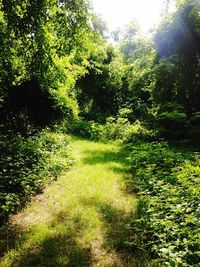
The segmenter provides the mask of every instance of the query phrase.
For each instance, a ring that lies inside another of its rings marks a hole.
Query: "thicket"
[[[46,184],[55,179],[60,172],[68,169],[73,162],[70,152],[69,143],[69,138],[64,134],[56,133],[46,129],[40,132],[39,134],[28,137],[24,137],[20,134],[16,135],[0,135],[0,147],[1,151],[0,160],[0,189],[1,187],[0,196],[0,224],[6,221],[7,217],[10,213],[20,209],[31,196],[41,191]]]
[[[146,124],[137,120],[132,124],[128,118],[129,114],[132,112],[130,109],[124,108],[125,109],[120,109],[118,114],[114,117],[108,117],[103,125],[98,123],[99,122],[92,121],[80,120],[76,121],[71,125],[69,130],[73,133],[90,139],[96,141],[100,141],[107,142],[117,140],[122,142],[120,143],[128,144],[133,142],[137,142],[139,140],[153,140],[156,136],[156,132],[149,128],[148,129]]]

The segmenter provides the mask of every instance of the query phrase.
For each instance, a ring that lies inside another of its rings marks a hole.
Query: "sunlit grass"
[[[36,197],[23,212],[13,217],[12,222],[16,231],[18,228],[18,240],[13,248],[9,250],[2,259],[0,266],[6,267],[11,266],[77,266],[133,266],[134,259],[125,251],[126,249],[124,242],[128,233],[126,226],[134,215],[135,207],[135,197],[126,193],[125,178],[127,176],[128,164],[126,160],[127,155],[124,151],[120,151],[120,147],[113,144],[105,144],[97,143],[77,138],[73,138],[72,143],[72,150],[77,161],[76,165],[68,172],[62,175],[57,181],[53,183],[45,190],[43,194]]]

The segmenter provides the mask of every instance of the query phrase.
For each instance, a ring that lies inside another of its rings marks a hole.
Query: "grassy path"
[[[32,267],[36,266],[49,267],[62,267],[66,266],[83,267],[103,266],[107,267],[112,266],[134,266],[134,259],[128,252],[125,247],[124,242],[128,233],[125,226],[130,220],[134,213],[136,201],[134,196],[125,192],[125,179],[128,175],[127,171],[128,167],[126,160],[126,153],[121,151],[117,145],[97,143],[90,141],[77,138],[73,138],[72,143],[72,150],[77,161],[73,168],[45,189],[44,193],[35,197],[25,210],[12,218],[12,224],[17,236],[17,241],[13,249],[10,249],[0,262],[0,266],[5,267],[9,266],[16,267]]]

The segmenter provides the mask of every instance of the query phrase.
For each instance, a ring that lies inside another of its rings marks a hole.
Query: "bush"
[[[56,176],[64,169],[68,169],[72,161],[70,156],[69,139],[63,134],[59,134],[51,132],[48,130],[44,130],[39,134],[26,138],[19,135],[10,136],[0,135],[0,147],[2,152],[0,156],[0,165],[1,173],[0,186],[1,190],[0,195],[0,223],[2,223],[6,218],[9,213],[15,211],[21,207],[29,197],[31,195],[37,192],[48,182],[56,178]]]
[[[96,123],[93,121],[86,121],[80,120],[73,124],[69,130],[74,133],[93,140],[100,140],[104,141],[115,140],[120,140],[125,143],[135,142],[138,140],[150,140],[155,139],[156,133],[151,130],[148,130],[140,121],[136,120],[135,123],[131,124],[127,117],[130,113],[130,110],[125,108],[120,110],[117,118],[112,117],[108,117],[105,124],[103,125]]]
[[[194,139],[196,140],[194,141],[199,141],[200,139],[200,112],[195,112],[190,119],[188,124],[189,124],[188,134],[189,138]]]
[[[160,126],[160,134],[165,137],[170,138],[184,137],[187,129],[187,118],[185,113],[174,110],[175,111],[169,112],[162,112],[157,118],[158,123]]]
[[[106,124],[103,126],[102,137],[105,140],[112,140],[123,139],[124,132],[130,125],[130,121],[129,123],[128,119],[119,117],[119,118],[116,119],[112,117],[110,117],[106,120]]]
[[[199,185],[200,181],[200,176],[199,157],[184,151],[178,151],[169,147],[167,143],[163,142],[155,142],[151,143],[142,143],[136,146],[132,146],[132,150],[130,159],[133,172],[137,178],[132,181],[139,194],[139,218],[133,221],[130,226],[134,233],[131,239],[128,241],[129,245],[136,247],[144,253],[144,251],[149,252],[153,259],[152,266],[178,266],[197,267],[200,259],[199,256],[200,241],[199,236],[199,226],[200,204],[199,197],[200,189]]]
[[[89,121],[79,120],[75,122],[69,127],[68,131],[74,134],[80,135],[81,136],[85,138],[88,138],[93,140],[97,140],[101,139],[102,129],[103,126],[99,124],[94,122],[95,121]]]
[[[160,135],[169,139],[174,139],[186,137],[184,136],[187,135],[188,125],[188,120],[184,107],[175,103],[168,103],[163,105],[159,107],[156,116],[156,120],[158,125],[159,133]]]

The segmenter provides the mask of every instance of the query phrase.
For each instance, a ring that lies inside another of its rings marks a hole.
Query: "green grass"
[[[128,177],[128,170],[129,166],[126,160],[127,154],[116,144],[108,144],[98,143],[73,137],[71,144],[74,157],[77,161],[73,168],[69,171],[61,175],[56,182],[54,182],[44,190],[43,194],[36,196],[28,206],[20,213],[11,218],[10,229],[5,235],[7,240],[7,244],[10,243],[9,248],[0,261],[0,266],[5,267],[11,266],[15,267],[44,266],[60,267],[65,266],[103,266],[107,267],[112,266],[134,266],[134,258],[128,250],[125,244],[127,237],[130,233],[126,226],[132,221],[135,211],[136,205],[136,200],[134,194],[128,194],[126,190],[126,180]],[[13,232],[16,237],[13,239]]]

